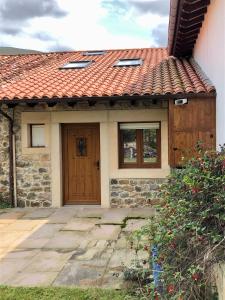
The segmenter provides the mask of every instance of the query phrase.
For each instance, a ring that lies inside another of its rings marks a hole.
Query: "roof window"
[[[84,68],[90,65],[93,61],[72,61],[66,64],[62,67],[59,69],[77,69]]]
[[[106,51],[101,50],[99,51],[87,51],[82,54],[85,56],[96,56],[94,55],[98,56],[96,55],[102,55],[106,53]]]
[[[114,66],[138,66],[143,64],[143,60],[139,58],[131,58],[133,59],[128,58],[126,59],[120,59],[116,62]]]

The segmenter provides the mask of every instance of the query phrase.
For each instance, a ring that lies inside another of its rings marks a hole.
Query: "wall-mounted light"
[[[183,105],[188,103],[188,99],[186,98],[182,98],[184,99],[176,99],[174,102],[175,105]]]

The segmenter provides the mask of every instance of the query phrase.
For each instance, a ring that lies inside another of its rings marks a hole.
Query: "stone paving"
[[[124,266],[129,266],[136,257],[135,251],[131,250],[128,244],[127,237],[135,230],[147,223],[146,219],[154,214],[154,209],[150,208],[138,209],[139,208],[104,209],[96,207],[72,207],[63,207],[58,209],[50,208],[31,208],[0,210],[0,284],[16,286],[66,286],[123,288],[127,284],[123,279],[123,272]],[[139,254],[144,258],[147,254],[143,252]]]

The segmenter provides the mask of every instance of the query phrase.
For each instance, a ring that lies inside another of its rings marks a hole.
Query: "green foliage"
[[[0,209],[10,208],[11,206],[8,202],[4,201],[1,194],[0,195]]]
[[[90,289],[68,288],[59,288],[55,287],[41,288],[33,287],[35,288],[29,288],[15,287],[17,288],[0,286],[0,300],[40,300],[38,299],[45,300],[102,300],[106,300],[110,299],[113,300],[129,300],[134,299],[129,296],[127,296],[125,292],[111,290],[109,289],[106,290],[102,289]]]
[[[164,203],[158,209],[158,213],[156,217],[150,220],[149,224],[134,234],[132,242],[136,244],[138,248],[148,247],[150,254],[150,266],[152,264],[150,245],[157,245],[159,253],[157,259],[158,264],[162,265],[163,269],[161,276],[161,282],[163,286],[163,291],[159,293],[156,291],[153,283],[141,287],[139,290],[144,299],[171,299],[175,300],[192,299],[200,299],[208,300],[217,299],[212,286],[214,281],[213,277],[212,266],[224,260],[225,238],[224,239],[225,223],[225,152],[223,146],[220,152],[210,151],[204,151],[198,147],[198,156],[186,163],[185,168],[178,170],[174,170],[168,179],[167,183],[161,187],[161,201]],[[146,237],[148,241],[146,244]]]

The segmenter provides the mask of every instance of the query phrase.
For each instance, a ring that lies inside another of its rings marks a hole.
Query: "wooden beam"
[[[67,104],[68,106],[73,107],[77,105],[77,101],[68,101]]]
[[[29,102],[25,104],[27,105],[27,106],[32,108],[36,106],[38,103],[36,102]]]
[[[210,0],[203,0],[203,1],[201,0],[197,2],[195,1],[194,3],[190,3],[190,0],[187,1],[189,2],[185,1],[183,5],[183,9],[182,10],[189,13],[194,11],[199,10],[205,7],[206,7],[210,4]]]
[[[204,19],[204,15],[201,15],[195,18],[191,18],[185,19],[181,18],[180,25],[182,27],[187,27],[185,28],[192,26],[190,25],[201,23]]]
[[[116,102],[117,101],[111,100],[109,102],[110,107],[111,107],[115,106]]]
[[[88,105],[91,107],[96,105],[96,101],[90,100],[88,101]]]
[[[53,107],[58,103],[56,102],[49,102],[47,103],[48,107]]]
[[[9,108],[13,108],[17,106],[17,103],[7,103],[7,107]]]
[[[132,99],[130,102],[131,105],[133,106],[137,106],[137,100],[136,99]]]
[[[183,11],[182,16],[183,19],[194,19],[194,18],[199,16],[200,15],[204,15],[207,11],[207,7],[202,7],[204,8],[200,8],[199,10],[192,11],[194,12],[189,12]]]

